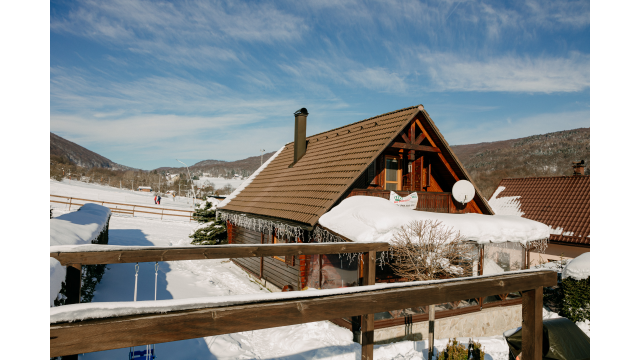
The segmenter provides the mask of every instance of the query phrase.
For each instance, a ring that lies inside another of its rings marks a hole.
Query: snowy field
[[[61,182],[50,180],[50,194],[74,198],[73,203],[84,204],[83,200],[75,200],[79,198],[100,201],[106,201],[125,204],[140,205],[150,207],[155,209],[136,208],[143,211],[158,212],[162,209],[192,210],[192,206],[193,200],[189,198],[176,196],[175,201],[169,196],[163,196],[159,205],[154,204],[154,194],[150,193],[134,191],[125,188],[111,187],[104,185],[65,179]],[[51,200],[67,202],[67,205],[60,203],[50,202],[50,206],[55,209],[68,209],[68,199],[65,199],[51,196]],[[169,219],[189,222],[189,217],[179,217],[167,216],[162,216],[163,220]],[[135,216],[161,219],[161,215],[148,214],[136,212]],[[131,207],[113,204],[104,204],[111,208],[120,208],[131,209]],[[182,212],[176,212],[172,214],[184,215],[188,216],[190,213]],[[129,216],[131,215],[117,214],[113,216]],[[76,210],[80,207],[75,205],[71,209]],[[195,199],[196,205],[199,203]]]
[[[210,184],[214,185],[215,189],[220,189],[224,187],[224,186],[228,184],[234,189],[240,186],[244,180],[232,179],[228,179],[213,177],[200,177],[199,180],[194,180],[194,184],[200,187],[204,185],[208,182]]]

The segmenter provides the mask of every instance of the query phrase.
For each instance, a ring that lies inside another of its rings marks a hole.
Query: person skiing
[[[158,194],[157,200],[157,204],[160,204],[161,198],[160,194],[159,196]]]
[[[157,199],[158,195],[155,195],[154,198],[154,204],[158,204]]]

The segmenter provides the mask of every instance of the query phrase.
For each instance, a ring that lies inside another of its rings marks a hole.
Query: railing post
[[[66,305],[81,303],[81,273],[82,265],[69,265],[66,270],[65,285],[67,298],[65,302]],[[64,360],[77,360],[79,355],[75,354],[76,355],[69,355],[61,357]]]
[[[163,218],[163,213],[164,209],[160,209],[162,210],[161,213],[161,221]]]
[[[522,358],[524,360],[542,360],[543,336],[543,324],[542,326],[543,313],[542,309],[543,305],[543,287],[538,287],[534,289],[522,292]]]
[[[430,305],[428,306],[429,314],[429,334],[428,332],[429,360],[433,359],[434,351],[434,343],[435,321],[435,305]]]
[[[132,217],[135,217],[135,204],[133,207],[132,213]]]
[[[72,197],[70,197],[69,208],[68,210],[70,211],[72,202]]]
[[[362,353],[361,360],[373,360],[374,340],[374,314],[366,314],[362,316],[361,330],[362,348]],[[375,285],[375,271],[376,251],[370,251],[363,254],[363,285]]]

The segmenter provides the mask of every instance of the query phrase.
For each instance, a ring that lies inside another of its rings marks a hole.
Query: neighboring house
[[[570,176],[515,178],[503,179],[489,201],[492,208],[498,215],[514,215],[541,222],[549,226],[551,232],[548,247],[544,252],[534,252],[530,253],[530,259],[536,263],[565,258],[574,258],[586,252],[590,252],[590,175],[584,175],[584,160],[573,163],[574,174]]]
[[[137,191],[146,192],[151,192],[152,190],[152,188],[147,186],[139,186],[137,189]]]
[[[341,235],[324,228],[318,223],[320,218],[345,199],[357,195],[371,196],[389,199],[392,190],[402,197],[416,191],[418,198],[416,210],[452,214],[471,213],[493,215],[493,211],[474,185],[475,195],[469,203],[461,204],[452,197],[452,187],[459,179],[473,182],[424,108],[420,105],[384,114],[311,136],[306,135],[307,110],[303,108],[295,113],[294,141],[285,145],[256,172],[218,206],[218,216],[226,220],[229,243],[242,244],[304,242],[317,242],[329,236],[331,241],[353,241]],[[273,291],[356,286],[361,282],[362,270],[359,261],[349,261],[346,256],[335,255],[307,256],[295,256],[231,259],[238,265],[260,280]],[[441,336],[484,336],[501,334],[504,320],[515,327],[521,322],[520,298],[518,294],[502,294],[481,299],[471,299],[454,303],[437,305],[438,318],[476,312],[478,317],[483,308],[510,306],[507,314],[481,315],[490,318],[498,315],[502,320],[486,326],[474,328],[471,332],[457,333],[437,330]],[[397,328],[413,322],[424,322],[428,316],[423,308],[400,310],[376,314],[376,339],[390,338]],[[519,245],[514,249],[497,249],[499,253],[515,252],[511,257],[507,254],[506,266],[524,263],[524,252]],[[376,282],[402,281],[386,266],[376,271]],[[335,323],[357,331],[358,317],[351,319],[337,319]],[[477,273],[484,273],[481,259]],[[420,329],[414,328],[415,332],[426,331],[422,324]],[[480,254],[487,256],[488,252],[482,248]],[[386,331],[386,336],[379,335],[379,331]],[[468,321],[485,321],[474,318]],[[440,329],[444,329],[450,326],[445,324]]]

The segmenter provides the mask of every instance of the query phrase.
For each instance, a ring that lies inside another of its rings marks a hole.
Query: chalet
[[[550,235],[548,247],[544,253],[533,252],[530,257],[533,262],[544,262],[554,260],[558,260],[562,257],[571,259],[590,251],[590,176],[584,174],[584,160],[573,163],[574,172],[572,176],[513,178],[502,179],[498,187],[488,202],[497,214],[514,215],[544,223],[550,227]]]
[[[304,107],[295,113],[294,141],[285,145],[218,206],[218,216],[227,221],[228,243],[241,244],[337,241],[354,241],[354,239],[322,226],[319,220],[346,199],[358,196],[376,197],[389,200],[392,191],[401,196],[417,193],[416,211],[470,217],[474,214],[495,215],[488,203],[479,193],[472,180],[422,105],[418,105],[373,117],[311,136],[306,136],[307,111]],[[362,269],[359,261],[350,261],[351,256],[332,255],[292,256],[232,259],[234,262],[274,291],[321,289],[356,286],[362,283]],[[439,337],[496,335],[509,328],[517,327],[522,320],[520,294],[499,294],[492,296],[436,306],[436,330]],[[424,308],[404,309],[375,315],[376,341],[406,336],[407,324],[411,325],[415,336],[424,333],[428,315]],[[520,243],[497,247],[479,246],[478,275],[491,268],[493,272],[521,269],[526,260]],[[455,200],[452,194],[453,185],[463,179],[472,183],[476,193],[471,200],[463,204]],[[454,317],[474,313],[466,320],[483,326],[466,326],[471,332],[458,333],[451,322]],[[386,265],[376,271],[376,282],[402,281]],[[351,329],[356,333],[359,327],[358,317],[350,319],[336,319],[335,323]],[[493,266],[484,266],[485,261]]]
[[[146,192],[151,192],[152,190],[152,188],[147,186],[138,186],[137,191]]]

